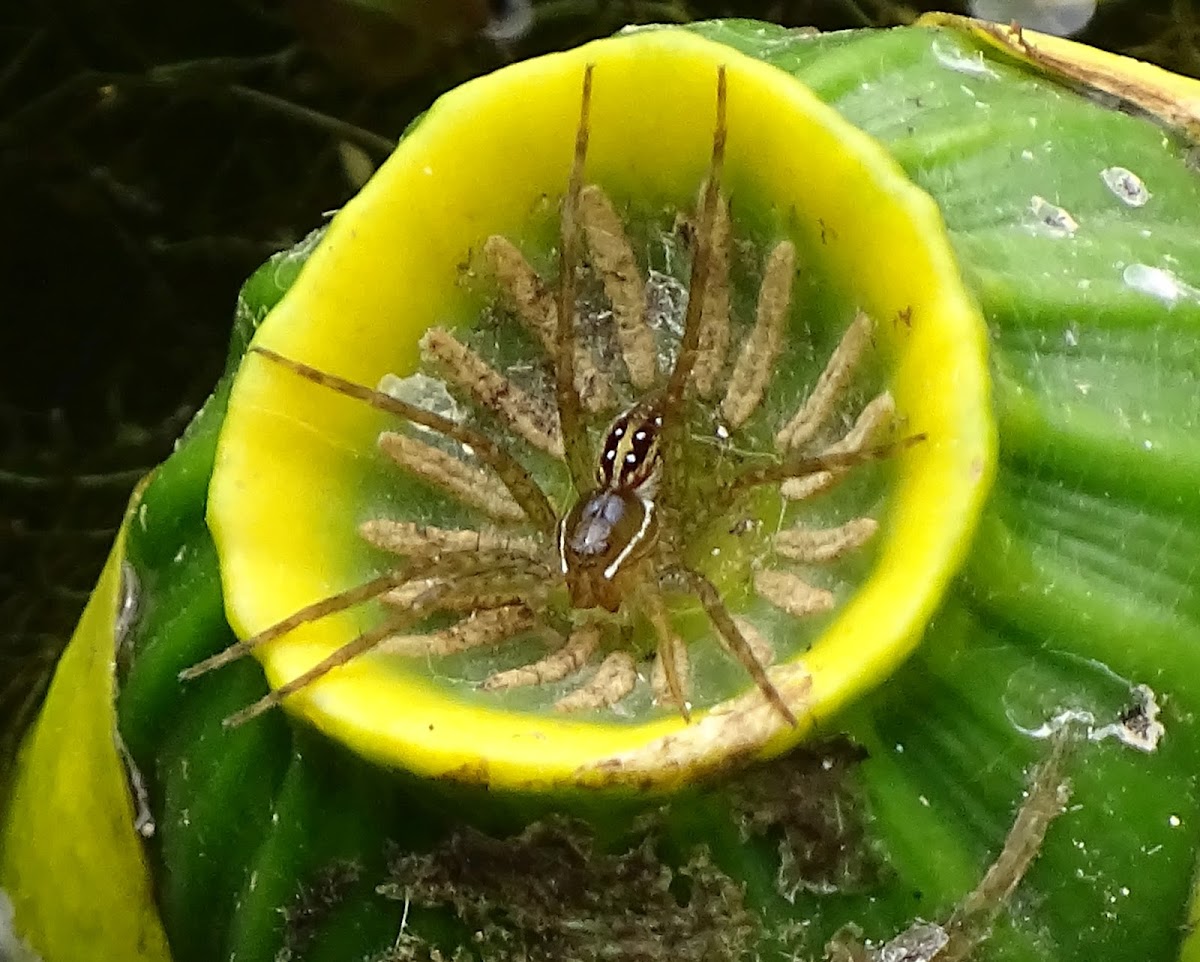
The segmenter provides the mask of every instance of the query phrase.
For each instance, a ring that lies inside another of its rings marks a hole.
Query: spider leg
[[[371,406],[428,428],[472,448],[477,456],[496,473],[529,520],[544,533],[553,533],[557,522],[555,511],[547,498],[522,465],[502,447],[482,432],[458,423],[427,410],[284,356],[264,347],[252,346],[250,350],[288,369],[297,375],[336,392],[365,402]]]
[[[675,706],[686,723],[691,721],[691,709],[687,697],[687,692],[690,686],[690,665],[686,644],[677,636],[672,636],[665,642],[659,642],[651,674],[651,686],[658,704]]]
[[[220,652],[180,672],[178,678],[182,681],[194,679],[241,658],[260,646],[283,636],[302,625],[351,608],[377,597],[387,600],[388,595],[421,578],[434,578],[442,597],[451,594],[441,583],[453,575],[469,574],[472,567],[478,567],[482,561],[471,547],[463,550],[446,552],[429,559],[413,559],[382,575],[303,607],[248,639],[236,642]],[[523,572],[530,571],[530,579],[539,585],[554,584],[545,566],[515,554],[510,554],[511,567]],[[490,557],[482,559],[490,575],[503,558]],[[419,597],[405,598],[404,607],[409,609],[418,603]]]
[[[407,627],[420,621],[445,607],[445,603],[461,585],[449,576],[455,567],[470,565],[473,559],[468,555],[445,558],[423,574],[435,573],[437,579],[394,615],[340,647],[308,670],[272,691],[256,702],[226,719],[225,727],[234,727],[254,718],[278,704],[289,695],[305,687],[334,669],[375,648]],[[520,589],[497,591],[504,600],[494,605],[479,605],[480,608],[497,608],[507,603]],[[489,570],[485,573],[491,585],[505,576],[502,572]],[[513,565],[516,572],[527,571],[529,566],[518,561]],[[296,619],[295,615],[281,623],[290,629]],[[340,608],[349,606],[339,602]]]
[[[486,241],[483,249],[492,271],[511,306],[526,329],[539,340],[548,358],[555,357],[557,331],[557,307],[554,296],[546,287],[536,272],[512,242],[500,235],[493,235]],[[584,407],[594,413],[615,407],[616,399],[608,378],[603,372],[601,362],[592,350],[581,344],[575,344],[575,386]]]
[[[398,569],[354,587],[318,601],[299,610],[248,639],[236,642],[218,653],[181,671],[178,676],[179,680],[186,681],[203,675],[243,657],[256,648],[286,634],[301,625],[350,608],[381,595],[407,580],[410,573],[407,569]]]
[[[696,594],[714,626],[722,637],[729,649],[748,672],[764,697],[790,726],[797,727],[798,723],[793,713],[778,691],[725,606],[716,587],[702,574],[684,565],[679,565],[668,570],[667,575],[678,577]]]
[[[795,478],[803,478],[823,471],[838,472],[863,463],[890,458],[925,440],[927,436],[922,432],[896,441],[858,450],[825,453],[808,456],[795,456],[787,458],[779,464],[747,469],[729,484],[721,495],[728,503],[750,488],[766,484],[774,484]]]
[[[592,86],[594,65],[590,64],[585,68],[581,99],[580,118],[575,141],[573,161],[566,194],[562,205],[557,310],[557,322],[554,353],[556,397],[567,463],[576,489],[581,492],[590,488],[591,466],[582,416],[580,398],[575,385],[575,273],[579,255],[579,234],[577,218],[588,143]]]
[[[717,218],[720,178],[723,167],[727,135],[726,112],[727,90],[726,69],[723,64],[718,70],[716,117],[709,173],[705,187],[689,286],[689,295],[684,331],[675,365],[669,378],[663,401],[664,425],[677,423],[699,351],[701,323],[713,254],[714,228]]]
[[[830,454],[861,450],[881,435],[892,422],[895,414],[895,405],[891,394],[885,391],[870,401],[859,414],[853,427],[843,438],[827,447],[823,453]],[[784,481],[780,490],[784,498],[791,500],[803,500],[831,487],[844,475],[844,469],[834,471],[824,470],[805,476],[797,476]]]
[[[690,710],[686,695],[684,678],[688,671],[686,647],[672,630],[662,597],[656,587],[645,585],[641,591],[645,610],[657,637],[657,653],[653,675],[654,687],[661,701],[675,705],[685,721],[690,721]]]
[[[252,704],[224,719],[223,724],[226,728],[238,727],[278,705],[289,695],[307,686],[334,669],[343,665],[378,646],[382,641],[421,615],[414,611],[388,620],[358,636],[338,649],[311,668],[270,692]]]
[[[389,458],[404,470],[446,493],[465,506],[475,509],[497,521],[515,523],[525,520],[526,512],[513,497],[509,489],[492,474],[434,446],[399,432],[381,432],[377,445]]]
[[[774,662],[775,652],[771,642],[750,622],[744,618],[735,616],[734,621],[741,632],[757,661],[764,666],[768,666]]]
[[[449,628],[427,634],[405,635],[391,635],[380,642],[378,649],[389,654],[412,656],[428,655],[445,656],[476,648],[496,645],[533,627],[537,621],[533,613],[523,602],[491,608],[476,609]]]
[[[556,411],[542,398],[527,392],[496,370],[478,354],[442,328],[430,328],[422,338],[420,345],[424,357],[437,363],[450,382],[469,394],[481,406],[493,412],[515,433],[533,446],[558,459],[564,458],[564,449]]]
[[[416,603],[427,590],[438,586],[442,591],[435,610],[443,612],[468,612],[521,603],[530,605],[541,602],[559,582],[544,565],[530,566],[516,562],[503,568],[491,563],[485,568],[463,573],[447,570],[424,577],[414,578],[384,594],[380,600],[391,607],[404,611]]]

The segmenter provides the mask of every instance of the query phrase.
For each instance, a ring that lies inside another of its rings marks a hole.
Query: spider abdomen
[[[653,502],[627,490],[600,488],[580,499],[560,523],[559,546],[562,571],[566,578],[572,605],[577,608],[601,607],[615,612],[620,606],[623,597],[618,584],[620,574],[651,550],[657,535],[657,519]]]

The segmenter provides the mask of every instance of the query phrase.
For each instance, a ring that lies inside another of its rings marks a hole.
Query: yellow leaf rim
[[[1022,28],[1016,24],[1004,24],[953,14],[927,13],[917,20],[917,25],[950,28],[967,34],[1048,75],[1117,97],[1144,110],[1164,123],[1179,129],[1193,141],[1200,141],[1200,80],[1171,72],[1159,66],[1067,39]]]
[[[88,958],[152,962],[170,962],[171,956],[155,903],[155,887],[135,823],[136,815],[115,735],[114,677],[117,618],[123,604],[122,570],[129,519],[128,513],[71,641],[58,665],[39,717],[25,739],[17,762],[9,807],[0,829],[0,887],[12,898],[17,933],[39,957],[51,960]],[[144,481],[129,503],[137,505]]]
[[[832,277],[850,279],[857,304],[878,320],[876,337],[894,359],[890,387],[907,428],[930,438],[899,457],[876,567],[810,650],[770,671],[800,722],[792,729],[752,690],[692,715],[634,722],[558,717],[466,703],[419,679],[383,670],[375,658],[358,658],[286,700],[286,709],[369,760],[419,774],[532,792],[578,785],[666,790],[745,760],[782,753],[884,679],[911,653],[966,552],[996,466],[984,320],[962,283],[939,211],[876,142],[848,124],[789,74],[681,29],[637,31],[516,65],[458,88],[440,99],[367,185],[336,217],[292,288],[262,323],[254,343],[361,383],[415,370],[418,338],[428,326],[469,319],[470,302],[457,280],[468,250],[494,232],[518,237],[528,212],[564,190],[578,114],[580,84],[586,64],[595,69],[588,178],[602,184],[631,182],[686,206],[705,174],[711,142],[717,69],[727,68],[729,131],[726,185],[747,185],[787,210]],[[352,582],[336,563],[354,549],[354,519],[331,520],[318,513],[328,490],[353,482],[355,457],[372,450],[382,420],[373,412],[294,377],[251,354],[236,377],[219,442],[208,507],[230,624],[243,639]],[[353,612],[303,626],[257,652],[273,687],[300,674],[361,630]]]

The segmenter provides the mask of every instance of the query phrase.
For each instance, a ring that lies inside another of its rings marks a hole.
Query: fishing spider
[[[720,189],[726,142],[726,72],[718,69],[716,121],[708,176],[701,190],[697,223],[687,226],[693,253],[687,305],[674,363],[663,377],[656,334],[647,320],[647,286],[621,221],[601,187],[584,184],[592,85],[591,66],[585,72],[573,161],[561,212],[557,286],[551,291],[512,243],[497,235],[483,249],[503,296],[546,354],[554,401],[518,386],[452,333],[435,327],[422,338],[423,353],[452,386],[519,438],[567,466],[576,498],[558,510],[518,459],[489,433],[377,390],[356,384],[257,346],[251,351],[307,380],[397,416],[440,437],[431,445],[412,432],[383,432],[379,446],[396,464],[490,521],[478,529],[450,529],[387,519],[371,519],[359,529],[368,542],[403,559],[392,569],[361,585],[323,600],[181,673],[184,679],[204,674],[309,621],[381,597],[390,615],[304,672],[225,721],[235,725],[259,714],[328,672],[375,648],[399,654],[441,656],[506,641],[538,627],[558,636],[559,648],[532,663],[490,674],[482,688],[496,690],[565,680],[600,660],[589,679],[555,703],[564,712],[614,705],[633,691],[638,678],[635,660],[619,633],[637,618],[648,624],[657,646],[652,682],[656,698],[690,718],[688,649],[673,629],[666,596],[686,592],[698,599],[720,642],[741,664],[780,717],[793,727],[797,720],[767,673],[771,648],[752,624],[730,614],[716,585],[687,559],[688,537],[725,518],[752,489],[776,485],[785,499],[801,499],[832,486],[854,464],[890,454],[920,437],[871,446],[892,419],[894,404],[886,391],[867,403],[846,435],[817,454],[805,453],[828,423],[871,334],[871,321],[859,312],[808,397],[775,436],[775,449],[766,465],[733,455],[736,471],[694,505],[684,495],[698,452],[688,421],[701,400],[713,399],[718,438],[728,439],[759,407],[781,352],[795,269],[795,250],[790,240],[777,243],[765,261],[754,323],[725,378],[731,338],[729,273],[733,246],[729,206]],[[585,241],[592,270],[611,306],[612,336],[634,400],[607,428],[597,460],[586,432],[593,415],[612,417],[618,378],[578,331],[577,276]],[[776,533],[770,548],[781,558],[812,564],[831,560],[864,544],[877,529],[874,519],[862,517],[828,530],[795,527]],[[751,576],[755,593],[794,617],[831,609],[834,596],[787,570],[763,567]],[[460,616],[449,628],[405,634],[431,617]]]

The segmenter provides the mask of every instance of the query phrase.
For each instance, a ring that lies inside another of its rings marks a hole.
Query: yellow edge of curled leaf
[[[91,959],[136,962],[170,962],[170,954],[155,903],[153,883],[134,824],[135,814],[123,763],[115,742],[114,671],[115,622],[120,603],[121,571],[128,521],[128,514],[69,645],[59,663],[39,717],[25,739],[17,763],[9,806],[0,829],[0,884],[13,902],[17,935],[45,960]]]
[[[921,25],[950,27],[970,34],[1047,74],[1117,97],[1143,110],[1167,124],[1180,129],[1192,140],[1200,140],[1200,80],[1173,73],[1155,65],[1048,34],[954,14],[930,13],[916,21]]]
[[[359,658],[287,700],[287,709],[371,760],[428,775],[521,789],[624,784],[663,790],[739,759],[780,753],[888,674],[912,651],[966,550],[994,470],[995,446],[983,320],[963,287],[935,202],[911,184],[878,144],[843,121],[791,76],[725,47],[680,30],[648,30],[512,66],[443,96],[359,195],[340,212],[293,288],[262,324],[256,343],[367,385],[414,369],[419,335],[428,326],[469,320],[471,306],[458,272],[470,249],[495,232],[520,238],[529,212],[556,203],[567,179],[585,64],[596,64],[588,179],[688,206],[706,171],[711,144],[717,67],[725,63],[729,76],[727,185],[795,211],[796,232],[822,262],[807,266],[841,280],[877,322],[879,348],[894,359],[892,388],[907,431],[926,431],[931,439],[903,455],[874,573],[809,652],[773,670],[801,723],[788,729],[754,691],[694,716],[691,726],[671,714],[640,722],[530,714],[453,698],[417,673],[376,657]],[[373,447],[381,418],[249,355],[238,375],[219,443],[207,517],[219,551],[228,618],[242,638],[353,582],[337,563],[353,551],[353,524],[320,513],[337,486],[354,483],[354,462]],[[361,616],[349,613],[305,626],[259,652],[270,683],[278,685],[298,675],[361,630]]]

